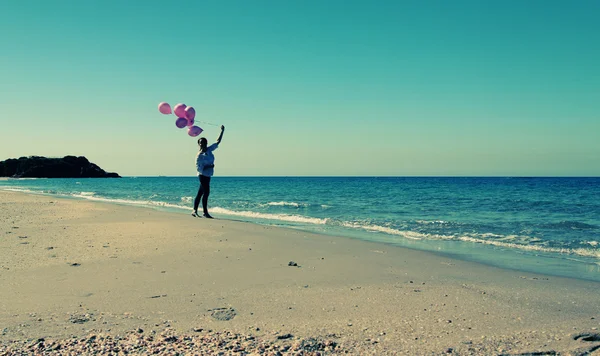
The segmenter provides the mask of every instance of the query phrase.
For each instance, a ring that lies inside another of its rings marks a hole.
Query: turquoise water
[[[505,268],[600,281],[600,178],[482,178],[388,177],[217,177],[212,178],[209,209],[213,217],[306,230],[324,235],[331,234],[430,251]],[[11,179],[0,182],[0,189],[5,189],[169,210],[189,214],[198,185],[197,177],[126,177],[121,179]]]

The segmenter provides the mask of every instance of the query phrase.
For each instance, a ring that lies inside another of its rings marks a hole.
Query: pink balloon
[[[179,117],[176,121],[175,123],[178,128],[183,128],[187,126],[188,122],[187,118]]]
[[[159,111],[163,114],[171,114],[171,108],[169,104],[165,102],[161,102],[158,106]]]
[[[195,118],[196,112],[195,114],[195,109],[191,106],[189,106],[185,108],[185,109],[186,116],[185,116],[188,120],[192,120]]]
[[[187,119],[187,126],[190,127],[194,125],[194,119]]]
[[[198,136],[204,130],[197,126],[191,126],[188,130],[188,135],[194,137]]]
[[[187,105],[180,103],[176,105],[175,106],[173,110],[174,114],[179,118],[185,118],[186,116],[185,110]]]

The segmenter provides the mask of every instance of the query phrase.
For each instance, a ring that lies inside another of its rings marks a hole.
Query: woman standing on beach
[[[194,201],[194,208],[192,216],[199,217],[198,212],[199,201],[202,199],[203,211],[203,216],[206,218],[212,218],[207,209],[208,197],[210,193],[210,180],[214,172],[214,159],[213,151],[218,148],[218,146],[221,142],[224,131],[224,127],[222,124],[220,134],[216,142],[209,146],[207,146],[207,139],[203,137],[198,140],[199,151],[196,157],[196,163],[197,173],[200,183],[199,189]]]

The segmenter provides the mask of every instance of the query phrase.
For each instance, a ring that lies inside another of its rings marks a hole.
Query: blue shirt
[[[218,144],[215,143],[209,146],[208,146],[205,152],[199,151],[196,157],[196,162],[197,174],[198,176],[202,175],[208,177],[213,176],[214,172],[213,167],[204,167],[210,165],[214,165],[215,158],[212,152],[218,148]]]

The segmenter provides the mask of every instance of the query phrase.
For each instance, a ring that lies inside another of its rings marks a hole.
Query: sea
[[[596,281],[600,281],[600,178],[492,177],[216,177],[212,177],[208,211],[216,218],[308,231],[326,238],[330,235],[428,251],[458,259],[477,262],[502,268]],[[0,180],[0,189],[52,196],[96,201],[190,214],[199,183],[197,177],[125,177],[113,179],[14,179]]]

